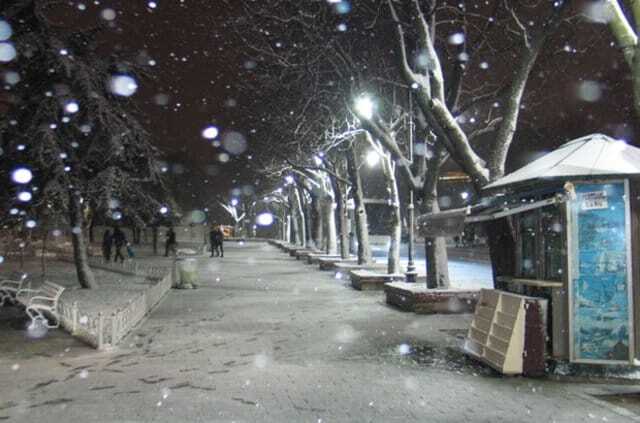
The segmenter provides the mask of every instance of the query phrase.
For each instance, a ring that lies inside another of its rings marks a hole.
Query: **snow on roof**
[[[604,175],[629,175],[633,174],[640,175],[640,149],[602,134],[593,134],[568,142],[557,149],[492,183],[482,189],[490,189],[538,179],[565,178]]]

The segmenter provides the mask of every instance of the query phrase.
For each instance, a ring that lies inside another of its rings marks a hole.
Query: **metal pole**
[[[417,279],[417,273],[414,261],[415,235],[414,230],[415,220],[414,192],[412,187],[410,187],[409,195],[408,216],[408,232],[409,237],[408,242],[408,263],[405,275],[406,282],[416,283]],[[412,107],[412,102],[411,87],[409,90],[409,159],[413,165],[413,149],[414,135]]]

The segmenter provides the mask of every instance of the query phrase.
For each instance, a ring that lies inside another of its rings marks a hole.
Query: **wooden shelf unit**
[[[501,373],[513,375],[518,374],[537,374],[544,371],[545,327],[546,300],[532,297],[528,297],[497,290],[491,290],[483,289],[464,345],[465,352],[489,365]]]

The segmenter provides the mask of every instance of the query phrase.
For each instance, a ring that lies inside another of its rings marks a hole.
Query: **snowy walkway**
[[[633,421],[629,413],[606,405],[585,393],[600,387],[520,378],[503,378],[465,358],[450,348],[468,324],[469,316],[419,316],[387,308],[380,292],[357,292],[331,277],[330,272],[320,272],[264,244],[227,244],[224,259],[200,259],[201,286],[198,290],[172,291],[146,322],[115,352],[97,352],[56,336],[42,353],[23,358],[0,356],[0,420],[27,422],[110,422],[114,421],[143,422],[446,422]]]

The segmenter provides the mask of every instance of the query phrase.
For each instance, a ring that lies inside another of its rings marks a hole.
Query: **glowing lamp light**
[[[285,182],[288,184],[293,184],[294,180],[294,178],[290,175],[289,175],[285,177]]]
[[[168,208],[166,206],[162,206],[164,207],[161,207],[159,211],[160,211],[161,215],[162,213],[163,215],[168,213]]]
[[[234,198],[231,201],[231,205],[235,207],[236,206],[237,206],[239,202],[238,203],[238,199]]]
[[[380,160],[380,156],[377,152],[372,150],[367,153],[366,158],[367,165],[370,167],[374,167],[378,164]]]
[[[355,108],[358,115],[365,119],[370,120],[373,116],[374,104],[370,97],[364,95],[360,97],[355,101]]]
[[[260,214],[256,217],[256,221],[257,225],[262,226],[269,226],[273,224],[274,220],[274,218],[272,214],[268,212],[265,212]]]

